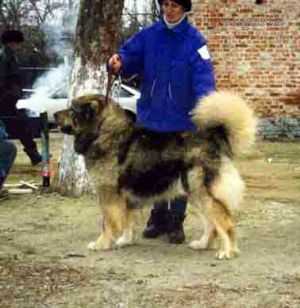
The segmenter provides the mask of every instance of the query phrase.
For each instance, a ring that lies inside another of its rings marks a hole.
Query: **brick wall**
[[[296,98],[295,93],[300,93],[300,0],[266,0],[260,5],[255,4],[255,0],[193,0],[193,18],[196,25],[207,38],[209,47],[214,61],[218,88],[226,88],[233,89],[247,98],[254,108],[258,116],[265,120],[260,123],[267,123],[267,119],[274,123],[280,123],[291,120],[295,124],[296,134],[300,137],[299,121],[300,117],[300,95]]]

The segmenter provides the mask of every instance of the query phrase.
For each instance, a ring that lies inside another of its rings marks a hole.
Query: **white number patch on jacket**
[[[197,50],[199,54],[203,60],[207,60],[210,59],[210,55],[208,50],[207,45],[205,45],[203,46]]]

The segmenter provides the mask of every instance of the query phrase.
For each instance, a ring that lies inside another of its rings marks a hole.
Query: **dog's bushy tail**
[[[242,98],[232,93],[225,91],[217,91],[201,99],[192,112],[192,117],[193,121],[197,126],[201,135],[216,130],[216,132],[223,131],[228,141],[232,154],[237,155],[241,153],[246,152],[255,141],[256,125],[256,119],[252,110]]]

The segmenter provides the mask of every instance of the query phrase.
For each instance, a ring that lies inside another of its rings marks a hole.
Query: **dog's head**
[[[84,95],[76,98],[72,100],[71,107],[68,109],[60,111],[54,114],[55,120],[58,125],[63,133],[67,134],[74,135],[74,148],[77,153],[81,154],[85,154],[92,142],[98,138],[99,134],[100,127],[103,120],[102,113],[106,106],[105,97],[101,95]]]

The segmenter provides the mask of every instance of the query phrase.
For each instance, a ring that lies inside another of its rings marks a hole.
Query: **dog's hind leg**
[[[208,214],[214,222],[217,231],[221,239],[221,247],[217,254],[217,258],[221,259],[226,258],[230,258],[239,254],[239,250],[237,246],[236,236],[235,232],[233,219],[231,214],[233,210],[238,209],[243,198],[244,187],[244,183],[240,176],[238,171],[234,166],[231,160],[226,157],[222,157],[221,163],[221,167],[217,176],[213,178],[209,184],[209,193],[212,201],[207,204]]]
[[[217,233],[220,238],[220,247],[216,254],[216,258],[221,259],[229,259],[237,255],[239,251],[236,244],[235,236],[234,223],[230,212],[227,207],[217,200],[211,199],[212,201],[206,204],[207,212],[209,218],[215,226]]]
[[[238,256],[240,254],[240,250],[239,250],[236,237],[236,233],[235,228],[233,228],[228,231],[231,241],[232,245],[233,256]]]
[[[217,232],[214,224],[210,221],[208,219],[205,215],[201,215],[202,220],[203,224],[204,230],[203,234],[200,240],[196,240],[192,241],[189,245],[189,247],[195,250],[208,249],[213,248],[215,237],[216,239],[217,233]]]

